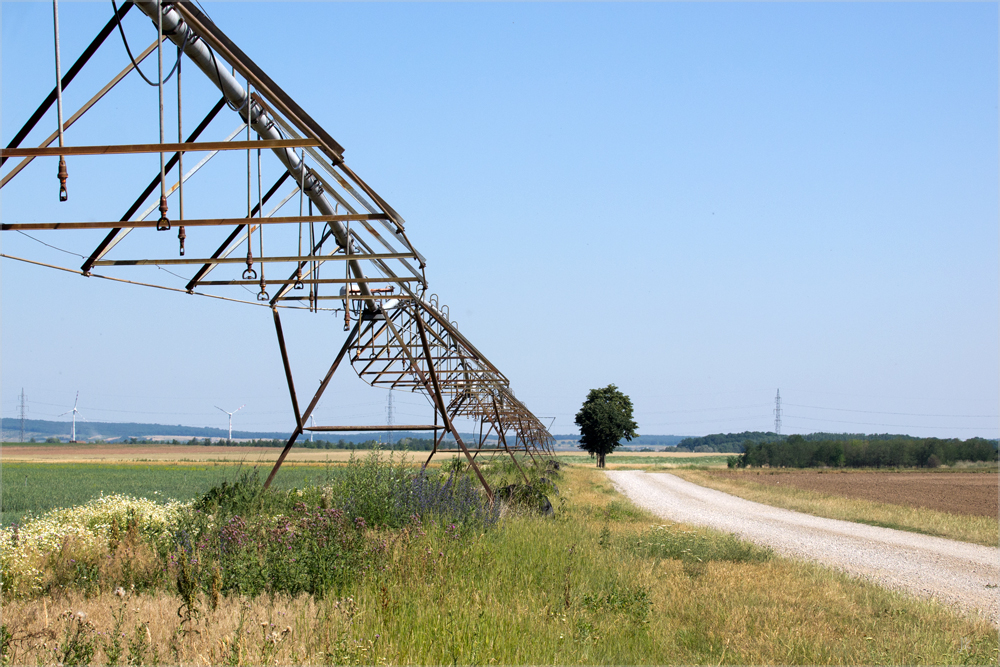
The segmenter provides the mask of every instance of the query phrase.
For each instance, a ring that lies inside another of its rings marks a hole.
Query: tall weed
[[[773,550],[738,539],[735,535],[688,529],[676,524],[655,526],[643,532],[637,538],[628,538],[627,543],[632,551],[645,557],[680,560],[686,562],[706,563],[712,561],[726,561],[740,563],[760,563],[770,560],[773,556]]]

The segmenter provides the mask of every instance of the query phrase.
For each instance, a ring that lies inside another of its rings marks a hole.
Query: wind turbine
[[[217,406],[215,407],[229,416],[229,433],[228,440],[231,441],[232,439],[232,416],[244,407],[245,407],[245,403],[232,412],[228,412]]]
[[[71,438],[70,442],[76,442],[75,426],[77,414],[80,412],[77,408],[79,395],[79,391],[77,391],[74,406],[74,408],[70,411],[65,412],[58,416],[63,416],[71,413],[73,414],[72,431]],[[81,419],[86,419],[81,416]]]

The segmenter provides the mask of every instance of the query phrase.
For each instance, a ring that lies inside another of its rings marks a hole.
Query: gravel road
[[[996,625],[1000,623],[1000,549],[907,532],[824,518],[772,507],[699,486],[667,473],[647,473],[639,471],[606,471],[607,475],[617,489],[638,505],[665,519],[696,525],[703,525],[734,534],[758,544],[769,546],[782,555],[816,561],[852,574],[871,579],[885,586],[980,612]]]

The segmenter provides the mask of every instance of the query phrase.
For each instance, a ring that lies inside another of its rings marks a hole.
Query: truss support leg
[[[297,426],[301,429],[304,426],[299,408],[289,361],[279,314],[277,308],[272,308],[273,317],[279,346],[295,418]]]
[[[530,481],[528,477],[513,453],[508,447],[505,436],[503,426],[501,422],[495,398],[493,400],[493,406],[494,412],[497,422],[497,428],[496,428],[499,440],[503,445],[504,449],[511,458],[515,465],[521,473],[524,478],[526,483]]]
[[[430,454],[421,467],[421,471],[423,472],[437,451],[440,440],[436,429],[432,435],[434,443]],[[434,425],[437,426],[438,422],[438,412],[435,406],[434,415]]]
[[[278,458],[264,485],[264,489],[268,488],[298,436],[302,433],[304,425],[315,408],[336,371],[357,335],[360,324],[360,320],[352,330],[343,345],[335,360],[331,366],[310,403],[302,414],[298,416],[298,424]]]
[[[414,306],[413,315],[416,322],[420,337],[424,356],[427,362],[429,382],[406,343],[401,337],[396,327],[392,324],[391,319],[383,310],[385,321],[390,331],[406,354],[414,373],[418,377],[425,388],[434,397],[436,410],[440,413],[447,431],[453,435],[467,458],[486,492],[491,504],[494,502],[494,495],[492,490],[453,424],[451,420],[438,384],[432,356],[430,352],[419,306]]]
[[[418,308],[416,314],[416,320],[423,350],[428,366],[428,373],[430,377],[434,394],[443,419],[447,428],[453,435],[466,456],[470,465],[476,474],[484,488],[491,503],[495,500],[493,492],[471,454],[464,443],[460,435],[455,428],[447,411],[438,383],[432,357],[428,343],[424,325]]]

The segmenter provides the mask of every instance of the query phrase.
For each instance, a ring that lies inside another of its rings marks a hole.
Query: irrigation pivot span
[[[445,306],[428,289],[425,258],[408,239],[403,218],[344,162],[344,149],[193,2],[125,1],[64,76],[61,66],[57,1],[53,3],[56,86],[0,155],[0,189],[18,178],[38,178],[38,170],[25,170],[32,161],[58,158],[59,199],[72,198],[72,175],[82,161],[106,172],[111,183],[119,155],[159,156],[149,182],[120,216],[112,211],[88,211],[88,221],[4,222],[1,229],[61,236],[105,232],[75,273],[265,306],[271,310],[291,402],[294,430],[265,483],[269,486],[290,448],[305,431],[387,430],[385,425],[307,425],[333,376],[346,358],[360,379],[371,385],[426,394],[434,408],[433,424],[392,424],[394,430],[433,432],[435,444],[429,458],[445,451],[464,455],[491,498],[493,494],[475,461],[478,455],[550,452],[553,440],[547,429],[512,392],[508,378],[458,330]],[[159,92],[159,142],[144,144],[71,145],[72,127],[84,114],[121,113],[119,109],[103,108],[100,101],[134,70]],[[283,308],[342,314],[346,337],[333,361],[310,355],[312,362],[330,366],[320,385],[303,409],[298,400],[280,318]],[[127,36],[122,19],[134,6],[151,20],[150,43],[143,50],[126,49],[121,66],[87,102],[67,118],[63,114],[63,92],[112,33],[133,46],[138,35]],[[229,151],[245,152],[246,160],[224,162],[227,187],[248,193],[227,217],[198,214],[204,200],[189,194],[206,164]],[[192,63],[222,95],[206,102],[203,95],[183,94],[188,63]],[[55,120],[56,130],[37,147],[20,147],[42,119]],[[464,442],[453,423],[460,416],[478,425],[477,441]],[[185,106],[205,109],[203,119],[185,136],[182,120]],[[197,256],[186,255],[188,236],[196,234],[216,250]],[[227,114],[235,116],[236,128],[227,133],[218,132],[218,122]],[[164,107],[176,106],[176,127],[165,125]],[[450,433],[458,449],[446,449],[441,445]],[[187,272],[181,283],[166,282],[178,272]],[[247,289],[256,294],[256,301],[241,299]]]

